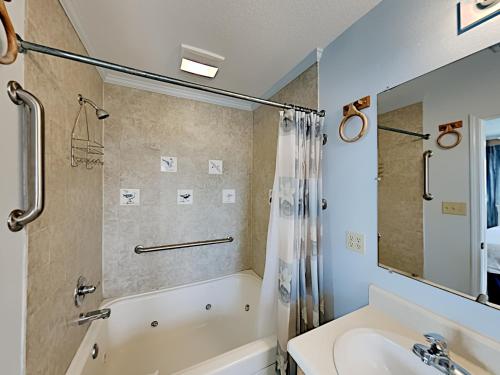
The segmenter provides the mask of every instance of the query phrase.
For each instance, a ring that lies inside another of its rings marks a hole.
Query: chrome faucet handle
[[[424,334],[425,339],[431,344],[429,351],[431,354],[448,356],[449,354],[448,344],[446,339],[442,336],[438,334],[434,333],[426,333],[428,334]]]
[[[97,288],[97,286],[88,284],[86,278],[80,276],[77,282],[76,289],[75,287],[73,295],[75,306],[78,306],[77,307],[81,306],[87,294],[90,294],[95,292]]]

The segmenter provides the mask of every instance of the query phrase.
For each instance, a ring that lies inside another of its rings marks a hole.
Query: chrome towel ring
[[[0,64],[4,65],[8,65],[13,63],[16,59],[18,54],[18,49],[16,33],[10,17],[3,0],[0,0],[0,20],[4,27],[6,35],[7,43],[7,49],[4,56],[0,56]],[[11,0],[4,0],[7,1]]]
[[[440,125],[438,129],[441,132],[436,141],[439,147],[443,149],[451,149],[455,147],[460,144],[462,139],[462,134],[456,129],[462,128],[464,122],[460,121],[456,121],[451,123]],[[451,144],[447,144],[443,143],[444,138],[448,135],[453,135],[456,141]]]
[[[359,110],[370,107],[370,97],[368,96],[354,102],[344,106],[343,111],[344,116],[340,124],[339,129],[339,135],[341,139],[345,142],[350,143],[355,142],[362,138],[366,133],[368,129],[368,119],[366,115]],[[349,120],[354,117],[359,117],[362,122],[362,126],[358,134],[350,139],[345,133],[346,126]]]

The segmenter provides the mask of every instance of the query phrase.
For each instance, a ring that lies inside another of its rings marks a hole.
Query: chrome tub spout
[[[102,319],[107,319],[110,317],[111,313],[111,309],[107,308],[104,309],[98,310],[97,310],[85,313],[80,314],[80,315],[77,321],[79,326],[80,325],[81,325],[89,323],[95,320]]]

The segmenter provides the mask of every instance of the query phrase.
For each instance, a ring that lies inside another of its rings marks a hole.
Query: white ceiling
[[[211,86],[261,97],[316,48],[324,48],[358,19],[378,4],[380,0],[217,0],[60,0],[79,35],[90,54],[95,57],[173,77],[203,83]],[[181,42],[214,52],[226,58],[215,80],[199,78],[179,70]],[[106,81],[134,86],[136,79],[118,77],[116,73],[105,73]],[[153,90],[160,91],[162,84],[154,84]],[[142,81],[138,86],[148,86]]]

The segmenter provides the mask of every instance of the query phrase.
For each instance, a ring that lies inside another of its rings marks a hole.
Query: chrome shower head
[[[103,120],[109,117],[110,116],[108,112],[107,111],[103,109],[98,107],[94,102],[89,99],[85,98],[81,95],[78,95],[78,99],[81,105],[85,104],[85,103],[90,105],[94,108],[96,112],[96,116],[99,120]]]
[[[96,115],[99,120],[101,120],[105,119],[109,117],[109,113],[103,109],[96,109]]]

